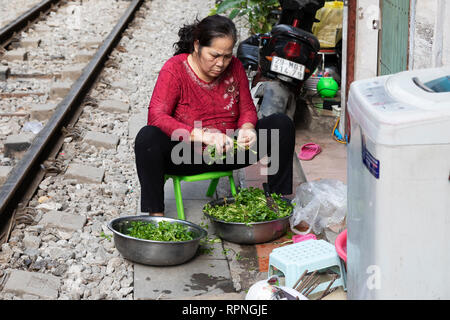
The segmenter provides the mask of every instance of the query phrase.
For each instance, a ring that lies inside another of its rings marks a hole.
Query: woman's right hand
[[[234,147],[234,143],[233,139],[224,134],[218,130],[203,130],[195,128],[191,134],[191,141],[196,142],[200,142],[208,146],[210,145],[214,145],[218,154],[226,153],[227,152]]]
[[[214,145],[216,149],[217,154],[222,154],[227,152],[233,148],[234,148],[234,140],[221,132],[214,132],[206,131],[203,135],[202,143],[203,143],[208,146],[210,145]]]

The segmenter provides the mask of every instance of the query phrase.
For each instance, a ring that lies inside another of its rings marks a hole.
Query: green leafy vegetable
[[[235,198],[235,202],[223,205],[211,206],[210,204],[206,204],[204,208],[205,212],[216,219],[228,222],[247,223],[269,221],[288,216],[292,213],[293,208],[292,205],[283,200],[279,194],[273,193],[271,195],[278,207],[280,212],[276,213],[267,207],[267,201],[263,190],[251,187],[249,188],[242,188]]]
[[[102,237],[110,241],[111,241],[112,235],[108,235],[106,234],[102,231],[100,235],[100,237]]]
[[[131,221],[130,225],[132,226],[127,229],[127,233],[129,236],[141,239],[159,241],[184,241],[193,240],[195,235],[193,231],[188,231],[188,227],[182,224],[178,223],[171,223],[167,221],[161,221],[156,224],[150,222],[136,221]]]
[[[211,159],[208,163],[208,165],[210,165],[219,159],[223,160],[224,159],[226,158],[226,154],[224,154],[220,155],[216,154],[216,146],[214,145],[207,145],[207,150]],[[253,153],[256,154],[258,153],[254,150],[249,148],[249,146],[244,147],[238,144],[236,139],[234,139],[234,146],[232,150],[231,151],[231,155],[234,155],[235,152],[239,150],[249,150]]]

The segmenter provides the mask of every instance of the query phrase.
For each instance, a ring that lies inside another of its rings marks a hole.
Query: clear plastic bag
[[[31,121],[25,123],[22,129],[23,132],[31,132],[35,134],[39,133],[42,128],[43,128],[43,124],[41,122],[37,121]]]
[[[293,201],[296,205],[294,209],[294,213],[290,219],[290,226],[292,231],[297,234],[306,234],[312,232],[316,234],[321,234],[324,229],[336,226],[342,224],[346,216],[347,208],[347,186],[339,180],[325,179],[314,181],[306,182],[297,187],[296,191],[296,195]],[[294,227],[298,225],[303,221],[310,225],[308,230],[304,232],[298,230]]]

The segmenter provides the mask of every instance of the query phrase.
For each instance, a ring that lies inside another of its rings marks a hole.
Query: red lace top
[[[250,94],[248,80],[244,69],[240,61],[234,57],[225,71],[216,79],[212,82],[208,83],[202,80],[196,75],[187,62],[187,54],[179,54],[171,58],[165,63],[160,72],[150,101],[148,115],[148,125],[157,126],[170,137],[175,129],[185,129],[190,134],[194,127],[215,128],[226,134],[226,129],[238,129],[245,123],[249,122],[256,126],[257,118],[256,109]],[[183,140],[182,135],[175,140]],[[202,123],[195,123],[197,121]]]

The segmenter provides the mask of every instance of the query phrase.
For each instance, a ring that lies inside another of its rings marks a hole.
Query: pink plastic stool
[[[302,241],[311,240],[317,240],[316,236],[313,234],[308,234],[304,235],[295,235],[292,237],[293,243],[297,243]]]

